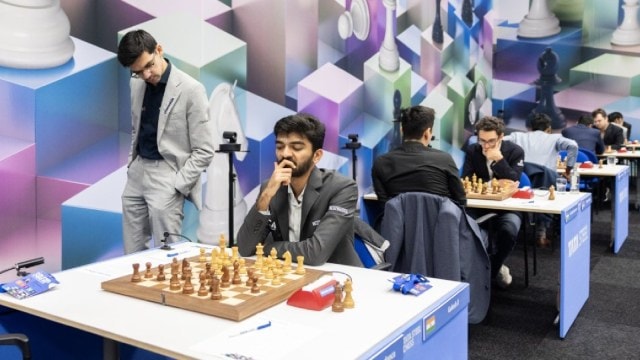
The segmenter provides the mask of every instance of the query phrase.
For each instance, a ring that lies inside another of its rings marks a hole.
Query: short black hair
[[[546,114],[542,113],[536,113],[532,121],[532,131],[540,130],[541,131],[545,131],[551,127],[551,121],[550,117]]]
[[[591,115],[594,119],[597,115],[602,115],[605,119],[607,118],[607,114],[605,110],[601,108],[599,108],[592,111]]]
[[[284,135],[294,133],[299,134],[308,139],[312,146],[312,150],[315,151],[322,148],[323,146],[325,134],[325,125],[312,115],[303,113],[296,114],[287,116],[278,120],[274,126],[274,132],[275,136]]]
[[[617,112],[613,112],[608,115],[608,121],[609,123],[613,123],[617,120],[619,119],[623,119],[623,115],[619,112],[615,111]]]
[[[156,49],[157,43],[153,36],[144,30],[134,30],[125,34],[118,46],[117,58],[121,65],[125,67],[130,67],[136,60],[141,55],[145,52],[152,54]]]
[[[495,131],[498,136],[504,134],[505,126],[503,120],[497,117],[491,116],[485,116],[477,122],[475,127],[477,132],[482,131]]]
[[[435,118],[435,110],[431,108],[419,105],[408,108],[402,109],[400,113],[400,120],[402,127],[403,140],[409,139],[413,140],[421,138],[426,130],[430,128],[433,129]]]
[[[581,124],[586,126],[590,126],[594,124],[594,121],[592,116],[588,114],[584,114],[579,117],[578,124]]]

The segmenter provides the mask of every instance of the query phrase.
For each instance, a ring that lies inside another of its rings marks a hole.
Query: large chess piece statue
[[[352,0],[349,11],[345,11],[338,19],[338,31],[341,38],[345,40],[353,35],[358,39],[363,41],[367,39],[370,29],[370,18],[368,4],[365,0]]]
[[[200,213],[197,235],[200,242],[211,244],[217,242],[220,234],[224,232],[226,238],[230,240],[229,229],[229,201],[224,200],[228,198],[228,176],[229,170],[228,159],[225,154],[218,153],[213,159],[206,172],[207,178],[207,183],[203,207]],[[218,148],[223,138],[223,131],[234,131],[237,135],[237,141],[243,149],[246,149],[247,142],[234,101],[234,90],[235,86],[227,83],[222,83],[215,88],[211,94],[209,108],[209,122],[212,129],[214,148]],[[247,211],[247,206],[237,180],[234,185],[234,199],[233,208],[234,235],[239,230]],[[242,161],[246,155],[246,152],[235,152],[236,159]]]
[[[540,76],[535,83],[539,90],[539,100],[537,105],[531,114],[531,118],[538,113],[543,113],[548,115],[551,119],[551,125],[553,129],[561,129],[566,127],[566,120],[560,109],[556,105],[554,99],[554,86],[562,81],[557,75],[559,60],[558,56],[549,46],[540,56],[538,60],[537,66]]]
[[[472,0],[463,0],[463,2],[461,14],[462,20],[469,26],[471,26],[473,21],[473,5]]]
[[[528,38],[541,38],[554,35],[560,32],[559,20],[549,8],[547,0],[532,0],[529,12],[520,23],[517,32],[518,36]]]
[[[390,72],[396,72],[399,68],[399,52],[395,41],[394,28],[394,11],[396,8],[396,0],[382,0],[386,10],[385,34],[379,53],[379,65],[381,69]]]
[[[41,69],[55,67],[66,63],[73,55],[75,47],[70,37],[70,24],[66,15],[60,6],[60,0],[0,0],[0,66],[27,69]]]
[[[444,41],[443,28],[441,20],[441,8],[440,6],[441,0],[436,0],[435,5],[435,18],[432,29],[432,39],[435,44],[443,44]]]
[[[389,150],[393,150],[402,144],[401,124],[400,117],[402,100],[402,96],[399,90],[394,90],[393,103],[394,107],[393,112],[393,130],[392,137],[391,141],[389,145]]]
[[[637,18],[638,16],[639,0],[625,0],[622,7],[624,10],[624,17],[622,22],[612,35],[611,44],[618,45],[627,46],[640,44],[640,29]]]

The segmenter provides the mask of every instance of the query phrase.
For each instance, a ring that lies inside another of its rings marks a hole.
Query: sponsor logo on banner
[[[575,205],[565,212],[565,224],[568,223],[574,219],[578,215],[579,209],[579,205]]]

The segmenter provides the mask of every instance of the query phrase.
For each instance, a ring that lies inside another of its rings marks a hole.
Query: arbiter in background
[[[375,192],[379,201],[386,201],[402,193],[413,192],[424,192],[447,197],[460,205],[466,205],[466,196],[459,175],[459,170],[450,154],[443,151],[431,148],[429,144],[432,139],[433,129],[435,118],[435,110],[421,105],[401,110],[400,118],[403,140],[402,144],[397,148],[376,158],[372,170],[372,179]]]
[[[323,145],[326,127],[316,118],[307,114],[295,114],[281,119],[273,126],[276,139],[276,160],[272,176],[262,184],[255,204],[246,216],[238,234],[238,250],[243,257],[255,254],[257,243],[263,243],[267,255],[274,247],[280,257],[288,250],[294,259],[298,256],[304,256],[304,263],[314,266],[321,265],[327,262],[358,266],[363,266],[354,248],[354,218],[358,193],[356,183],[351,179],[338,174],[332,170],[321,169],[316,166],[323,155]]]
[[[485,116],[476,125],[477,143],[470,145],[467,149],[463,168],[462,177],[472,177],[474,174],[488,184],[491,179],[506,179],[519,182],[523,169],[524,163],[524,151],[520,146],[508,141],[503,141],[505,127],[503,121],[497,117]],[[512,281],[509,269],[503,263],[515,246],[522,220],[521,214],[517,212],[498,211],[488,211],[480,209],[467,208],[467,213],[476,218],[491,212],[499,214],[490,220],[493,232],[488,235],[492,245],[489,251],[491,262],[491,275],[497,285],[502,288],[508,287]]]
[[[146,249],[153,236],[156,242],[162,240],[165,232],[181,234],[184,200],[188,197],[200,211],[202,201],[201,174],[208,166],[214,154],[211,131],[208,122],[208,102],[204,86],[171,64],[164,56],[163,47],[145,30],[136,30],[126,33],[118,45],[118,61],[131,72],[130,88],[131,96],[132,140],[128,159],[127,182],[122,196],[123,216],[123,237],[125,254]]]

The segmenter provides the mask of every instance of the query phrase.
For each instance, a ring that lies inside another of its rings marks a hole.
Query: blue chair
[[[0,346],[8,345],[9,346],[16,346],[20,351],[23,360],[31,360],[31,353],[29,341],[28,337],[26,335],[17,333],[11,333],[9,334],[4,334],[0,335]]]
[[[519,188],[522,188],[527,187],[531,188],[531,182],[529,178],[525,172],[523,171],[521,174],[521,176],[519,182]]]

